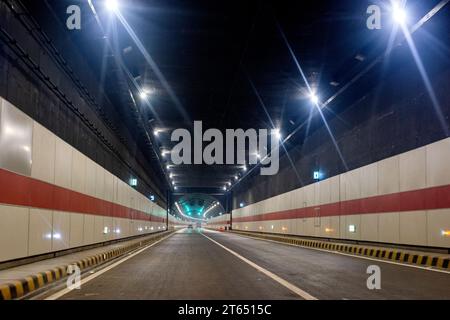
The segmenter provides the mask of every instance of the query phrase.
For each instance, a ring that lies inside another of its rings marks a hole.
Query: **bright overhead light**
[[[310,98],[311,102],[315,103],[313,104],[318,104],[319,100],[319,98],[316,94],[312,92],[310,95]]]
[[[158,135],[160,131],[161,130],[155,129],[153,132],[154,135],[157,136],[158,136]]]
[[[119,6],[118,1],[116,0],[105,0],[105,5],[107,9],[111,11],[115,11],[118,10]]]
[[[226,190],[227,189],[226,186],[223,186],[223,190]]]
[[[402,24],[406,21],[406,11],[397,3],[393,3],[392,8],[392,14],[393,18],[397,23]]]
[[[247,171],[247,167],[244,165],[243,167],[243,171]]]
[[[231,186],[231,182],[228,181],[227,183],[230,187]]]
[[[145,99],[147,98],[148,94],[147,92],[143,91],[141,91],[140,94],[140,98],[144,100]]]
[[[177,190],[179,188],[176,186],[174,186],[174,190]]]
[[[276,128],[275,130],[274,128],[274,132],[278,139],[282,138],[281,137],[281,134],[280,129]]]
[[[149,89],[142,89],[139,95],[140,95],[140,98],[144,100],[144,99],[149,98],[147,97],[153,93],[153,90]]]
[[[238,178],[237,174],[236,176],[235,174],[234,179],[237,180]]]

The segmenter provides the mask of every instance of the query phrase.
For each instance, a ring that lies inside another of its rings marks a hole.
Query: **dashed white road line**
[[[110,270],[121,264],[126,261],[139,254],[153,246],[173,235],[175,233],[171,233],[165,237],[133,253],[129,254],[125,257],[118,261],[82,279],[80,283],[81,286],[90,281]],[[66,288],[57,292],[50,296],[45,298],[44,300],[56,300],[65,295],[73,290],[78,290],[73,288]],[[176,233],[180,231],[174,232]]]
[[[299,288],[293,284],[285,280],[277,275],[262,267],[258,265],[244,257],[232,250],[226,247],[218,242],[207,236],[203,233],[200,233],[205,237],[214,243],[235,256],[267,276],[296,294],[306,300],[318,300],[318,299],[305,291]]]

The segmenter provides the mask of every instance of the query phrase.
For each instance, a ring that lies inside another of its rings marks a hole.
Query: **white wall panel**
[[[75,213],[71,213],[70,216],[70,234],[69,247],[76,247],[81,246],[83,245],[84,225],[84,214]]]
[[[330,201],[331,203],[335,203],[340,201],[340,177],[339,175],[328,179],[330,182]]]
[[[317,183],[318,199],[318,205],[326,204],[330,203],[331,199],[330,185],[330,181],[331,180],[327,179]]]
[[[100,199],[104,199],[105,197],[105,190],[104,192],[105,186],[105,170],[100,166],[96,164],[95,167],[95,196]]]
[[[379,225],[378,229],[379,231],[379,241],[381,242],[394,243],[398,243],[400,239],[399,238],[399,212],[393,213],[386,213],[380,214],[378,219]]]
[[[378,220],[379,214],[362,214],[361,217],[361,240],[374,241],[378,241]]]
[[[403,212],[399,213],[399,217],[400,233],[399,242],[407,244],[416,245],[426,245],[427,241],[427,216],[426,211],[415,211],[411,212]]]
[[[53,211],[53,222],[52,245],[52,251],[57,251],[67,249],[69,248],[70,236],[70,214],[66,212],[57,211]]]
[[[0,261],[4,261],[27,256],[28,252],[28,238],[29,216],[29,209],[24,207],[0,205]]]
[[[412,190],[421,189],[426,187],[426,148],[422,147],[399,155],[400,184],[400,191],[407,191]]]
[[[91,244],[95,242],[94,232],[95,226],[95,215],[85,214],[84,217],[84,225],[83,240],[83,244],[86,245]]]
[[[361,179],[361,169],[356,169],[345,173],[346,177],[346,200],[352,200],[357,199],[361,197],[361,187],[360,183]]]
[[[31,177],[50,183],[54,184],[55,164],[55,154],[56,142],[55,137],[52,133],[36,122],[34,122],[33,135],[32,162]]]
[[[55,165],[55,184],[62,187],[69,189],[72,187],[71,181],[72,173],[71,175],[72,165],[72,152],[73,148],[61,139],[57,138],[56,137]]]
[[[92,197],[96,197],[96,166],[94,162],[88,158],[87,158],[86,162],[85,179],[85,190],[86,194]]]
[[[113,197],[114,193],[113,182],[114,182],[113,175],[107,171],[105,171],[105,180],[104,178],[105,184],[105,200],[108,201],[112,202],[114,198]]]
[[[36,255],[46,253],[51,251],[52,247],[52,211],[48,210],[35,209],[30,209],[29,228],[29,232],[28,255]]]
[[[368,165],[361,168],[360,183],[361,192],[360,197],[364,198],[376,196],[378,195],[378,163],[375,163]]]
[[[399,170],[399,156],[395,156],[390,158],[382,160],[378,164],[378,194],[381,195],[394,193],[399,192],[399,186],[400,184],[399,179],[400,175]]]
[[[439,210],[431,210],[427,212],[428,244],[430,246],[435,246],[439,247],[450,248],[450,235],[443,235],[443,231],[450,231],[450,209],[441,209]]]
[[[431,144],[426,147],[427,159],[426,157],[427,173],[427,186],[431,187],[450,184],[450,138],[445,139]]]
[[[72,158],[71,181],[71,189],[78,192],[82,193],[86,193],[86,184],[85,180],[86,178],[85,174],[86,170],[86,158],[83,154],[78,151],[74,149],[72,154]]]

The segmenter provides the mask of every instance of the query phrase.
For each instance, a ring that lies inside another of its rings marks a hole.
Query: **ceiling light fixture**
[[[105,0],[105,5],[107,9],[111,11],[115,11],[118,10],[119,6],[118,1],[116,0]]]

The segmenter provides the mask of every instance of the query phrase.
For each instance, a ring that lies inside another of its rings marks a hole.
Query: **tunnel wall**
[[[114,175],[48,130],[1,97],[0,100],[0,261],[4,261],[47,253],[122,238],[160,231],[165,228],[166,211]]]
[[[230,218],[231,220],[230,214],[224,214],[222,215],[216,216],[211,218],[207,221],[206,226],[208,228],[219,230],[222,230],[226,228],[226,227],[230,227],[231,223]]]
[[[233,210],[232,229],[316,237],[368,241],[397,244],[450,248],[450,181],[450,137],[395,156],[387,158],[294,190]]]
[[[119,80],[114,76],[109,76],[106,81],[85,54],[75,40],[77,32],[71,32],[53,14],[49,14],[44,10],[32,11],[33,7],[42,7],[34,1],[22,1],[37,17],[30,16],[21,6],[2,1],[0,7],[0,95],[50,131],[126,183],[133,177],[139,179],[136,189],[143,194],[154,195],[160,207],[166,207],[166,182],[154,161],[152,148],[138,143],[143,136],[135,132],[136,122],[129,126],[120,110],[126,109],[129,114],[134,111],[125,108],[130,107],[125,101],[110,100],[109,85]],[[105,44],[99,43],[100,48]]]
[[[187,221],[186,221],[175,218],[173,215],[169,214],[169,220],[168,218],[169,224],[168,222],[170,231],[171,230],[183,227],[185,227],[190,224],[192,223]]]

